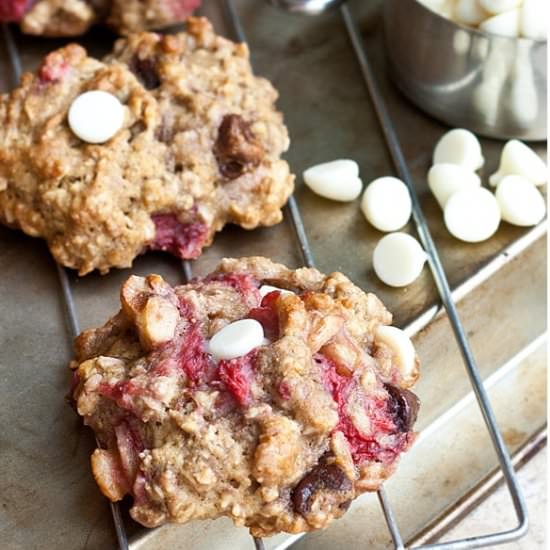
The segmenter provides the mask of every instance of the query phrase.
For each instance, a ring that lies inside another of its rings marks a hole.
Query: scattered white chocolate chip
[[[391,349],[394,353],[399,371],[403,378],[409,377],[414,371],[416,360],[416,355],[414,347],[410,339],[405,332],[398,328],[391,326],[379,325],[376,330],[374,338],[375,342],[382,342]]]
[[[412,212],[411,199],[407,186],[400,180],[394,177],[381,177],[370,183],[364,192],[361,203],[361,208],[368,221],[378,230],[387,232],[400,230],[408,222]]]
[[[481,187],[481,180],[477,174],[459,165],[445,163],[433,165],[430,169],[427,178],[430,189],[441,207],[444,208],[449,198],[456,192],[462,189],[477,187]]]
[[[315,193],[323,197],[337,201],[346,202],[355,200],[361,192],[362,186],[362,182],[358,176],[359,172],[359,167],[355,161],[346,159],[342,159],[316,165],[311,167],[304,171],[303,176],[304,181],[309,188]]]
[[[489,15],[481,5],[480,6],[479,0],[457,0],[453,13],[455,21],[462,24],[476,26],[486,19]]]
[[[495,196],[487,189],[480,187],[459,190],[449,198],[444,209],[444,221],[449,232],[458,239],[467,242],[481,242],[492,236],[498,228],[500,221],[500,211]]]
[[[124,108],[117,97],[107,92],[99,90],[92,90],[79,95],[72,103],[69,109],[68,116],[68,122],[71,129],[76,136],[89,143],[103,143],[109,140],[119,131],[123,124],[124,118]]]
[[[489,180],[491,185],[496,186],[500,182],[502,178],[508,175],[519,175],[524,177],[536,185],[543,185],[547,179],[547,168],[544,162],[533,150],[523,143],[517,140],[510,140],[505,145],[502,151],[499,168],[497,172],[490,176]]]
[[[499,14],[489,18],[484,21],[479,25],[479,29],[492,34],[509,37],[517,37],[520,33],[520,10],[516,8]]]
[[[421,272],[427,257],[419,242],[413,237],[404,233],[398,232],[387,235],[380,240],[375,248],[373,256],[373,266],[376,274],[381,281],[390,286],[397,287],[401,287],[409,285],[417,279]]]
[[[268,294],[276,291],[281,293],[282,294],[294,294],[293,292],[286,289],[282,289],[274,286],[268,285],[262,285],[259,289],[260,296],[263,298],[264,297]]]
[[[499,14],[513,9],[519,6],[522,0],[479,0],[481,7],[488,12],[492,14]]]
[[[433,156],[433,164],[448,163],[460,165],[472,171],[479,169],[484,163],[484,159],[482,155],[480,143],[476,136],[470,131],[463,129],[453,129],[443,135],[436,145]]]
[[[548,0],[524,0],[520,10],[520,32],[523,37],[529,38],[535,40],[547,40],[548,32],[548,24],[550,16],[550,8]]]
[[[259,346],[263,345],[264,339],[264,333],[262,325],[257,321],[253,319],[243,319],[231,323],[227,325],[214,335],[209,342],[209,351],[216,360],[231,359],[243,356]]]
[[[501,211],[502,219],[513,225],[522,226],[533,226],[538,224],[544,218],[546,211],[546,205],[544,197],[536,187],[528,180],[520,176],[510,175],[502,179],[497,188],[496,193],[496,198]]]

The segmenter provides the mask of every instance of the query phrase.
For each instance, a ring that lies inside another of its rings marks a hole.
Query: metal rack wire
[[[408,186],[412,199],[413,217],[418,235],[428,255],[430,268],[443,305],[446,311],[464,362],[467,373],[497,456],[515,511],[518,523],[516,527],[500,532],[448,542],[415,546],[414,550],[462,550],[506,543],[519,539],[527,532],[528,522],[526,507],[511,461],[500,432],[466,335],[453,300],[447,278],[431,235],[424,215],[392,121],[380,92],[359,32],[349,8],[344,3],[339,10],[369,95],[377,115],[379,123],[398,175]],[[295,198],[291,196],[285,208],[294,230],[305,266],[314,267],[315,263],[299,208]],[[80,332],[78,318],[70,281],[67,270],[57,264],[57,272],[63,298],[69,334],[74,337]],[[406,548],[386,492],[382,486],[377,494],[395,549],[402,550]],[[10,62],[13,84],[17,86],[21,73],[21,62],[16,43],[8,25],[3,23],[2,34]],[[236,41],[246,42],[246,35],[239,15],[232,0],[221,0]],[[111,502],[110,507],[119,547],[122,550],[129,550],[128,538],[119,505]],[[182,277],[188,281],[192,276],[192,262],[182,261]],[[263,540],[254,538],[256,550],[264,550]]]

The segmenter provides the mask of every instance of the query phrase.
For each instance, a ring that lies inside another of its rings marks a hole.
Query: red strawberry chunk
[[[148,246],[153,250],[160,250],[169,252],[182,259],[193,259],[199,256],[208,236],[208,226],[201,222],[185,223],[181,223],[174,214],[157,214],[152,216],[153,221],[156,229],[155,240]]]
[[[214,281],[221,282],[229,286],[238,291],[244,300],[252,304],[260,304],[260,296],[258,288],[259,285],[257,280],[249,274],[243,273],[215,273],[205,278],[205,282],[210,282]]]
[[[184,333],[178,345],[179,349],[177,359],[179,368],[183,370],[193,385],[198,385],[210,381],[215,373],[214,363],[209,355],[205,350],[205,343],[201,331],[197,325],[191,325]]]
[[[346,407],[352,390],[357,381],[353,377],[343,376],[338,373],[336,364],[325,356],[317,354],[314,359],[321,366],[325,385],[330,392],[338,407],[339,421],[334,431],[341,431],[347,440],[355,463],[361,463],[365,461],[376,461],[386,463],[392,463],[408,444],[409,438],[409,433],[402,433],[398,430],[391,413],[390,399],[369,399],[365,405],[367,415],[371,422],[372,429],[369,435],[360,432],[354,424],[346,411]],[[384,436],[392,435],[386,442]]]
[[[28,10],[29,11],[35,1],[28,0],[0,0],[0,21],[4,21],[8,22],[13,21],[20,21]]]
[[[134,401],[135,397],[143,394],[144,392],[143,388],[137,385],[131,380],[124,380],[113,384],[105,383],[101,383],[98,390],[101,395],[114,401],[119,407],[135,414],[137,413],[136,407]]]
[[[179,20],[182,20],[189,16],[196,9],[200,6],[201,0],[164,0],[167,10],[171,13],[173,17]]]
[[[290,399],[291,395],[291,389],[288,383],[284,380],[279,383],[277,389],[280,396],[283,400],[287,400]]]
[[[218,369],[218,374],[220,379],[226,386],[229,391],[241,406],[245,406],[249,404],[251,399],[251,385],[253,377],[253,371],[256,354],[255,349],[245,356],[229,360],[223,360],[219,362]]]
[[[259,308],[254,308],[249,312],[248,317],[257,320],[263,327],[265,336],[272,341],[279,339],[279,322],[278,315],[275,304],[280,294],[278,290],[265,295]]]
[[[70,66],[62,55],[59,52],[55,51],[46,56],[38,72],[39,80],[41,84],[46,84],[62,80],[70,70]]]

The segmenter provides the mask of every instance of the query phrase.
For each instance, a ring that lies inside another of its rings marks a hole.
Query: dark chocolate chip
[[[161,84],[161,80],[157,70],[157,65],[154,59],[150,58],[140,58],[136,55],[132,59],[129,65],[130,70],[134,73],[146,89],[151,90],[158,88]]]
[[[342,508],[350,499],[352,487],[351,481],[339,467],[333,464],[319,464],[310,471],[297,485],[294,489],[292,495],[292,499],[295,511],[306,517],[310,511],[314,500],[317,495],[322,492],[335,494],[335,501],[342,500],[337,504],[344,510],[348,508]]]
[[[394,419],[397,429],[402,432],[406,432],[411,430],[416,420],[420,403],[418,397],[411,391],[389,384],[385,384],[385,390],[389,393],[388,408]]]
[[[264,152],[262,147],[254,135],[249,124],[239,114],[231,114],[224,117],[218,129],[218,134],[213,151],[218,163],[220,173],[226,178],[232,180],[260,164]]]

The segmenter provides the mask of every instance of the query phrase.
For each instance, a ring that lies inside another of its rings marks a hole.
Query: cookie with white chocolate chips
[[[247,47],[216,35],[207,19],[190,18],[186,33],[163,36],[151,33],[135,34],[116,43],[113,54],[102,62],[87,56],[83,47],[73,44],[49,54],[36,74],[24,74],[20,87],[0,98],[0,222],[46,239],[57,261],[84,274],[96,269],[104,273],[113,267],[129,267],[135,257],[149,249],[165,250],[183,259],[195,259],[227,222],[249,229],[276,224],[282,220],[281,209],[292,191],[294,178],[282,156],[290,141],[280,113],[273,107],[278,94],[267,80],[253,75]]]
[[[339,272],[326,276],[312,268],[293,270],[264,258],[224,259],[213,274],[174,288],[157,275],[129,278],[121,289],[121,310],[102,327],[85,331],[77,338],[71,394],[76,410],[95,432],[102,446],[92,454],[92,471],[102,492],[114,502],[129,493],[133,497],[132,518],[147,526],[227,516],[240,526],[248,526],[254,536],[268,536],[281,531],[296,533],[322,528],[344,514],[352,500],[365,491],[374,491],[394,471],[400,454],[407,450],[415,439],[413,428],[420,402],[410,389],[419,375],[419,363],[410,341],[399,329],[390,327],[391,315],[375,295],[363,292]]]

